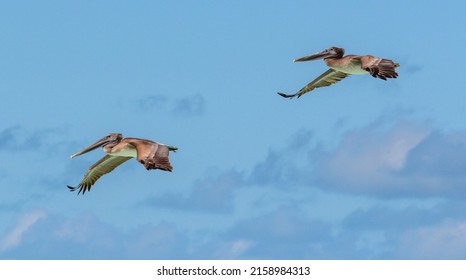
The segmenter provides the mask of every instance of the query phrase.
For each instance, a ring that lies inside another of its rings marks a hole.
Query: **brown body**
[[[159,169],[172,172],[173,168],[170,163],[168,157],[170,151],[177,151],[176,147],[164,145],[150,140],[135,138],[123,138],[121,134],[112,133],[70,157],[73,157],[84,154],[97,148],[102,147],[106,155],[88,169],[83,178],[77,187],[67,186],[72,191],[79,189],[78,194],[82,192],[83,194],[91,189],[92,185],[102,176],[112,171],[118,166],[130,159],[134,157],[148,170],[153,169]]]
[[[325,72],[294,94],[277,93],[280,95],[287,98],[299,97],[304,94],[317,88],[322,87],[329,86],[352,74],[369,74],[376,78],[387,80],[387,78],[397,78],[398,74],[394,69],[400,65],[388,59],[380,58],[369,55],[357,56],[359,55],[348,55],[343,57],[344,53],[344,49],[340,48],[332,47],[321,52],[294,60],[294,62],[309,61],[309,60],[324,59],[325,64],[330,68]]]

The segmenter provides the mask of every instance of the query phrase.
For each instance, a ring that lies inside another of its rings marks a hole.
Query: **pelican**
[[[173,146],[168,146],[150,140],[135,138],[123,138],[123,135],[118,133],[111,133],[93,144],[70,156],[72,158],[84,154],[97,148],[102,147],[106,155],[90,167],[77,187],[67,186],[72,192],[79,188],[78,194],[88,192],[96,181],[102,176],[112,171],[118,166],[132,158],[136,158],[147,170],[154,169],[159,169],[171,172],[173,168],[170,163],[168,156],[170,151],[175,151],[178,149]]]
[[[322,87],[329,86],[352,74],[369,74],[376,78],[384,80],[388,78],[397,78],[398,74],[394,69],[400,65],[389,59],[380,58],[369,55],[357,56],[359,55],[348,55],[343,57],[344,53],[344,48],[332,47],[311,55],[296,59],[292,62],[298,62],[321,59],[324,59],[325,64],[330,68],[325,72],[294,94],[277,93],[281,96],[288,98],[298,97],[317,88]]]

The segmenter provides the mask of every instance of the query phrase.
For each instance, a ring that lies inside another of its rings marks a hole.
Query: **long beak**
[[[313,60],[322,59],[328,56],[329,54],[330,53],[326,50],[313,54],[312,55],[299,58],[293,60],[293,62],[300,62]]]
[[[80,155],[84,154],[102,146],[109,142],[110,141],[106,138],[108,137],[104,137],[93,144],[72,155],[71,154],[70,158],[73,158]]]

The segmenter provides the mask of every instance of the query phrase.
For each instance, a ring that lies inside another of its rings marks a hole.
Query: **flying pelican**
[[[302,58],[295,59],[294,62],[298,62],[321,59],[324,59],[325,64],[330,68],[325,72],[294,94],[277,93],[281,96],[288,98],[299,97],[304,94],[317,88],[322,87],[329,86],[341,80],[351,74],[371,74],[373,77],[385,80],[388,78],[397,78],[398,74],[394,69],[400,65],[389,59],[380,58],[369,55],[357,56],[359,55],[348,55],[343,57],[344,53],[344,48],[332,47],[319,52]]]
[[[77,187],[67,186],[72,192],[79,188],[78,194],[88,192],[96,181],[102,176],[112,171],[121,164],[132,158],[136,158],[147,170],[154,169],[159,169],[172,172],[173,168],[170,163],[168,156],[170,151],[175,151],[178,149],[173,146],[168,146],[150,140],[135,138],[123,138],[123,135],[118,133],[111,133],[93,144],[72,155],[71,158],[84,154],[97,148],[102,147],[106,155],[88,169],[83,178]]]

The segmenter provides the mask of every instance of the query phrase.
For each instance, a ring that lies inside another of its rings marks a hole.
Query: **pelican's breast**
[[[368,74],[368,72],[362,69],[360,65],[350,64],[342,66],[333,66],[329,68],[348,74]]]
[[[327,66],[335,70],[348,74],[368,74],[368,72],[361,68],[361,61],[354,56],[346,56],[346,57],[339,59],[326,59],[325,62]]]
[[[137,150],[134,146],[130,145],[126,145],[123,147],[121,147],[120,145],[116,145],[108,154],[114,156],[132,157],[136,158],[137,156]]]

